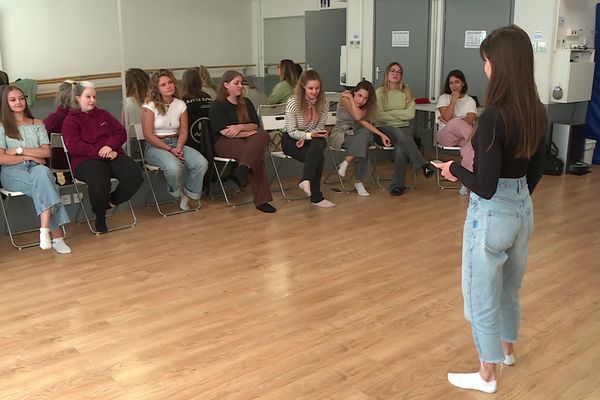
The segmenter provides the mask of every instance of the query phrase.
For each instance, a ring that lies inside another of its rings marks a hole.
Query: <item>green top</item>
[[[404,91],[398,90],[390,90],[387,94],[387,101],[384,101],[384,91],[383,87],[379,87],[376,91],[377,103],[376,125],[381,126],[402,127],[409,126],[410,122],[415,116],[415,103],[409,88],[406,86]],[[407,98],[409,99],[407,103]]]
[[[290,83],[286,81],[281,81],[275,85],[271,94],[268,98],[268,103],[272,105],[277,104],[285,103],[288,99],[293,93],[294,89]]]
[[[5,133],[4,127],[0,125],[0,148],[6,149],[22,147],[23,148],[39,148],[41,145],[50,144],[50,142],[44,124],[29,124],[27,125],[22,125],[18,126],[19,131],[22,139],[15,139],[8,137]]]

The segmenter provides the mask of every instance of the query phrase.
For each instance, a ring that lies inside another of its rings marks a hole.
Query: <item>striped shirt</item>
[[[291,96],[286,103],[285,118],[285,132],[292,138],[297,140],[306,139],[311,139],[311,132],[320,131],[324,130],[328,114],[328,101],[324,99],[321,108],[320,106],[321,112],[318,121],[311,120],[309,124],[305,124],[305,118],[296,100],[296,96]]]

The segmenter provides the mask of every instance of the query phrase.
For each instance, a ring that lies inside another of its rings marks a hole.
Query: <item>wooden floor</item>
[[[274,215],[261,214],[250,205],[230,210],[219,201],[206,201],[198,213],[161,218],[154,209],[138,210],[138,224],[135,228],[95,237],[82,225],[68,225],[72,255],[59,255],[36,248],[16,251],[4,236],[0,242],[0,400],[41,399],[79,400],[96,399],[184,400],[319,399],[356,400],[377,399],[489,399],[493,396],[450,388],[446,380],[446,372],[474,370],[479,366],[468,326],[463,317],[460,284],[461,233],[468,200],[419,177],[419,186],[398,199],[372,186],[369,199],[325,189],[327,197],[339,205],[333,209],[317,209],[305,201],[274,201],[279,211]],[[516,349],[517,365],[500,369],[498,399],[600,399],[600,200],[600,166],[585,176],[544,177],[534,196],[536,227],[522,294],[522,337]]]

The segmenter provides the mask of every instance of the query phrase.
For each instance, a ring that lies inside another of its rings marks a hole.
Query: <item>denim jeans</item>
[[[61,201],[54,175],[48,167],[36,163],[32,161],[25,161],[18,164],[10,165],[3,165],[0,171],[0,179],[4,188],[10,191],[19,191],[32,198],[36,212],[38,216],[46,209],[51,208],[50,230],[55,230],[59,227],[69,222],[69,218],[64,206]]]
[[[208,168],[208,162],[202,154],[193,148],[186,146],[183,147],[184,157],[185,161],[182,161],[170,152],[153,146],[149,143],[146,143],[145,156],[147,162],[160,168],[164,173],[167,182],[169,194],[175,197],[180,197],[182,189],[186,196],[196,200],[200,198],[203,184],[204,176]],[[177,145],[177,137],[170,137],[162,139],[165,143],[173,147]]]
[[[504,354],[500,341],[515,342],[518,338],[520,315],[519,290],[524,275],[528,252],[528,243],[533,230],[533,208],[527,184],[526,177],[515,179],[499,178],[496,194],[488,201],[471,192],[470,202],[464,227],[462,265],[462,286],[465,316],[470,323],[475,344],[481,360],[492,363],[498,363],[504,360]]]

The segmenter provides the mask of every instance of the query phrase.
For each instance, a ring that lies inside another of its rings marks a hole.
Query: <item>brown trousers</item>
[[[260,205],[272,201],[272,196],[266,172],[265,164],[263,158],[269,142],[269,135],[262,130],[253,135],[245,138],[229,138],[222,135],[219,135],[214,146],[216,155],[221,157],[232,158],[236,160],[239,165],[244,165],[248,166],[250,171],[248,177],[250,186],[254,196],[254,201],[255,205]]]

